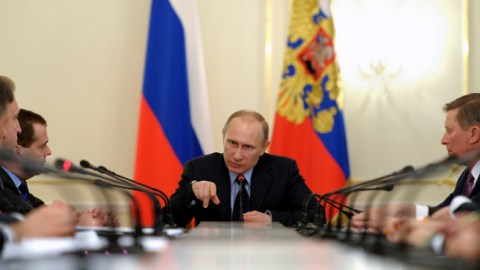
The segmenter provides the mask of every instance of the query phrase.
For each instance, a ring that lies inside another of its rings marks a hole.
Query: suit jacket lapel
[[[217,196],[219,197],[220,203],[217,207],[218,207],[222,220],[230,220],[231,213],[230,198],[231,188],[229,174],[222,154],[217,157],[217,158],[211,166],[213,173],[212,181],[216,184],[217,190]]]
[[[24,201],[20,192],[11,178],[0,166],[0,175],[2,182],[3,180],[4,188],[4,193],[7,198],[8,201],[17,208],[21,208],[22,209],[22,213],[26,213],[30,210],[34,209],[33,206],[28,203],[29,202]],[[15,195],[11,194],[11,192],[15,193]]]
[[[251,210],[258,210],[262,205],[268,192],[268,191],[273,179],[271,175],[267,173],[271,168],[271,164],[268,162],[261,156],[256,166],[254,167],[252,175],[251,183],[250,206]]]
[[[21,194],[20,192],[11,178],[4,169],[0,167],[0,177],[2,180],[4,188],[7,189],[13,190],[17,195],[21,196]]]

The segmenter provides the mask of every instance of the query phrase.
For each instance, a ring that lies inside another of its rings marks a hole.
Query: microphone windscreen
[[[102,166],[98,166],[98,168],[99,172],[103,173],[107,173],[109,171],[105,168],[107,167]]]
[[[414,172],[414,167],[410,165],[407,166],[402,169],[402,173],[413,172]]]
[[[104,181],[103,181],[99,179],[95,179],[97,180],[94,180],[94,184],[98,186],[106,186]]]
[[[55,168],[59,170],[65,170],[64,167],[65,162],[66,164],[66,160],[62,159],[57,159],[55,162]]]
[[[81,160],[80,163],[81,167],[85,168],[89,168],[90,167],[90,163],[89,162],[85,160]]]
[[[392,184],[387,184],[389,185],[385,185],[384,188],[385,191],[390,191],[394,189],[394,185]]]

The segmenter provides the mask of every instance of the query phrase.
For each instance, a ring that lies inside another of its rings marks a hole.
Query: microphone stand
[[[96,181],[95,179],[95,184],[99,186],[107,186],[125,189],[130,190],[140,191],[142,192],[143,190],[139,188],[129,186],[125,186],[113,184],[112,183],[103,181],[104,180],[97,179]],[[166,200],[162,194],[156,192],[152,192],[154,195],[162,199],[164,203],[164,205],[167,205],[167,201]],[[167,207],[166,210],[167,210],[167,215],[171,213],[168,213],[168,209],[169,210],[171,209]],[[171,228],[170,225],[169,228]]]
[[[92,179],[82,176],[71,177],[71,173],[64,171],[62,166],[64,165],[60,166],[62,170],[52,169],[37,163],[30,160],[18,160],[22,166],[22,170],[29,172],[33,172],[42,173],[52,174],[63,178],[78,181],[85,181],[92,182]],[[116,229],[111,222],[109,225],[111,230],[106,233],[106,237],[108,241],[109,245],[106,249],[110,253],[125,253],[125,249],[119,246],[117,241],[119,236],[116,233]],[[135,253],[143,252],[142,247],[138,248],[138,237],[142,235],[141,227],[141,223],[137,223],[136,226],[135,240],[137,244],[130,252]],[[107,207],[108,211],[112,212],[113,208],[112,209],[111,199],[108,193],[103,188],[99,191],[101,191],[106,200]],[[86,252],[81,251],[76,254],[81,256],[79,257],[84,257]],[[137,206],[139,204],[135,202]],[[138,213],[138,206],[137,211]]]
[[[311,193],[304,198],[302,212],[300,221],[297,224],[296,229],[299,233],[304,234],[304,230],[305,232],[307,225],[308,227],[308,207],[310,203],[311,198],[315,197],[319,198],[323,197],[319,194],[313,193]]]
[[[242,222],[244,221],[243,212],[243,180],[240,180],[239,198],[239,209],[240,207],[239,216],[239,221]],[[240,179],[240,177],[238,178]]]
[[[111,177],[110,175],[111,179],[107,178],[102,175],[84,170],[83,169],[72,164],[69,160],[58,159],[55,161],[55,165],[58,169],[62,169],[66,171],[89,175],[109,181],[118,181],[127,185],[134,187],[140,188],[143,192],[147,193],[153,202],[154,206],[154,214],[155,218],[154,225],[154,235],[161,235],[162,233],[164,223],[163,216],[161,209],[160,204],[157,198],[148,190],[142,187],[136,186],[129,182],[122,179],[118,179],[118,177]]]
[[[162,233],[164,225],[164,220],[160,204],[158,200],[152,192],[144,188],[139,186],[135,186],[135,185],[116,176],[114,176],[110,175],[110,176],[126,185],[133,187],[131,188],[136,188],[148,194],[153,202],[154,206],[154,208],[155,218],[153,227],[154,229],[153,235],[161,235],[164,233]]]
[[[128,181],[157,192],[163,196],[160,196],[165,203],[165,206],[167,210],[166,222],[169,224],[168,228],[178,228],[174,221],[173,216],[172,210],[169,203],[169,198],[164,192],[160,190],[129,178],[119,175],[103,166],[96,167],[91,164],[87,160],[83,160],[79,163],[82,167],[91,169],[107,175],[111,177],[119,180],[123,179],[122,183],[126,183],[123,181]],[[133,184],[128,184],[131,186]]]

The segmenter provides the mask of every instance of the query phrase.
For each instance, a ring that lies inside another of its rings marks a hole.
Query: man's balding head
[[[269,132],[269,128],[268,124],[262,115],[252,110],[241,110],[232,114],[227,120],[225,125],[223,129],[225,133],[227,131],[230,123],[234,118],[240,118],[245,121],[255,121],[259,122],[262,126],[262,143],[265,144],[268,140]]]

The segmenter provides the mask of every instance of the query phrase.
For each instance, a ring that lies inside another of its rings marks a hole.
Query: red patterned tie
[[[475,179],[471,173],[470,171],[469,174],[467,178],[466,189],[466,195],[468,198],[470,194],[473,189],[474,185],[474,181]]]

